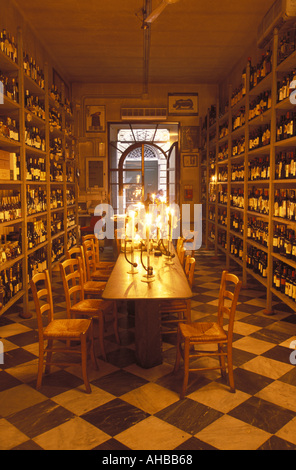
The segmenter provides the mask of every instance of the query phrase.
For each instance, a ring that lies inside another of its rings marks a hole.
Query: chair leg
[[[189,375],[189,354],[190,344],[188,339],[185,339],[184,346],[184,370],[183,383],[181,392],[180,397],[182,400],[185,396],[185,393],[187,388]]]
[[[93,324],[93,320],[91,320],[91,323],[89,331],[90,352],[91,359],[95,369],[98,370],[99,368],[95,352],[94,343],[94,339]]]
[[[176,353],[176,358],[175,362],[174,371],[172,372],[176,373],[178,370],[180,365],[181,351],[181,337],[179,328],[178,327],[177,336]]]
[[[36,388],[37,390],[40,389],[42,382],[43,369],[44,355],[44,344],[40,342],[39,345],[39,352],[38,371]]]
[[[81,340],[81,356],[82,370],[82,374],[86,390],[86,393],[91,393],[91,388],[88,380],[87,369],[87,354],[86,335],[82,333],[80,338]]]
[[[50,364],[48,363],[52,362],[52,351],[48,351],[46,355],[46,360],[45,373],[48,374],[50,373]],[[53,340],[48,340],[47,348],[52,348],[53,344]]]
[[[100,317],[97,317],[98,322],[99,340],[101,352],[103,357],[106,362],[107,359],[104,344],[104,319],[102,314]]]
[[[191,323],[191,299],[190,299],[186,301],[187,305],[186,314],[186,321],[187,323]]]
[[[114,302],[113,313],[113,323],[114,331],[117,343],[120,344],[120,340],[118,330],[118,325],[117,310],[117,306],[116,302]]]
[[[235,393],[235,388],[233,372],[232,352],[232,351],[232,344],[228,345],[227,352],[228,370],[228,376],[230,389],[231,393]]]
[[[219,354],[219,359],[221,370],[221,374],[222,378],[226,379],[226,371],[225,356],[220,353],[223,353],[224,351],[223,346],[222,344],[218,344],[218,352],[220,355]]]

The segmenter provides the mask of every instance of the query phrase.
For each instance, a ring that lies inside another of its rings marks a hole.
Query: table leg
[[[143,368],[150,368],[162,364],[162,353],[160,327],[160,321],[158,309],[158,301],[148,300],[137,300],[135,303],[135,334],[136,360],[137,364]]]

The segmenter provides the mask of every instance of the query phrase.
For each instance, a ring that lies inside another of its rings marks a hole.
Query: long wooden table
[[[128,264],[123,253],[120,254],[108,281],[103,294],[103,299],[117,301],[122,300],[129,301],[133,301],[135,305],[135,335],[136,357],[137,364],[144,368],[150,368],[158,365],[162,363],[162,346],[160,328],[159,305],[160,301],[178,299],[190,299],[193,295],[177,255],[173,259],[173,264],[168,264],[165,256],[150,256],[150,263],[153,267],[155,277],[154,281],[149,283],[143,282],[143,277],[146,272],[143,267],[140,260],[140,253],[136,251],[134,261],[138,264],[137,268],[138,274],[128,274],[132,266]],[[143,256],[143,262],[147,265],[146,252]],[[131,257],[129,252],[128,258],[130,261]]]

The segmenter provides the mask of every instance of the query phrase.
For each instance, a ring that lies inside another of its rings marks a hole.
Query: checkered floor
[[[146,370],[135,365],[134,344],[134,317],[122,306],[119,320],[121,345],[117,345],[111,330],[106,333],[107,362],[99,360],[99,370],[88,369],[93,393],[85,394],[79,366],[62,370],[55,367],[50,375],[44,377],[41,391],[35,390],[38,352],[38,341],[36,317],[26,320],[19,317],[18,305],[0,318],[0,337],[4,345],[5,359],[0,371],[0,450],[28,449],[107,450],[226,450],[287,450],[296,449],[296,367],[290,363],[290,342],[296,338],[296,315],[274,297],[275,316],[264,316],[265,293],[260,284],[250,278],[248,288],[241,291],[237,311],[234,340],[234,356],[236,393],[231,395],[218,370],[191,374],[186,399],[179,400],[182,371],[172,374],[175,357],[174,340],[163,344],[163,365]],[[193,320],[210,319],[215,314],[221,273],[225,263],[223,256],[217,258],[210,252],[200,250],[197,255],[192,315]],[[54,303],[57,317],[65,313],[65,305],[61,282],[57,276],[54,286]],[[241,274],[234,264],[230,271]]]

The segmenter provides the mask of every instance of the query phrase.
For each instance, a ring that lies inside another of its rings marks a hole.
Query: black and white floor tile
[[[65,369],[53,368],[50,374],[44,377],[41,390],[35,389],[38,357],[38,338],[36,318],[24,319],[19,316],[20,306],[16,306],[0,317],[0,339],[5,347],[4,364],[0,366],[0,450],[173,450],[296,450],[296,367],[290,363],[290,342],[296,338],[296,314],[274,297],[274,316],[264,315],[265,290],[256,280],[249,278],[248,288],[241,291],[237,311],[233,342],[236,394],[231,394],[219,371],[191,373],[186,399],[180,400],[179,395],[182,378],[182,369],[173,375],[175,356],[175,337],[167,339],[163,346],[163,364],[151,369],[142,369],[136,365],[134,347],[134,319],[122,305],[119,318],[121,345],[117,344],[111,329],[106,332],[107,363],[99,358],[99,370],[88,368],[92,392],[86,395],[79,365]],[[214,257],[212,252],[201,250],[196,253],[196,265],[192,304],[192,320],[197,321],[215,317],[221,274],[225,264],[223,256]],[[56,315],[60,317],[66,312],[61,281],[57,272],[54,283],[54,302]],[[240,276],[240,269],[234,264],[230,270]]]

